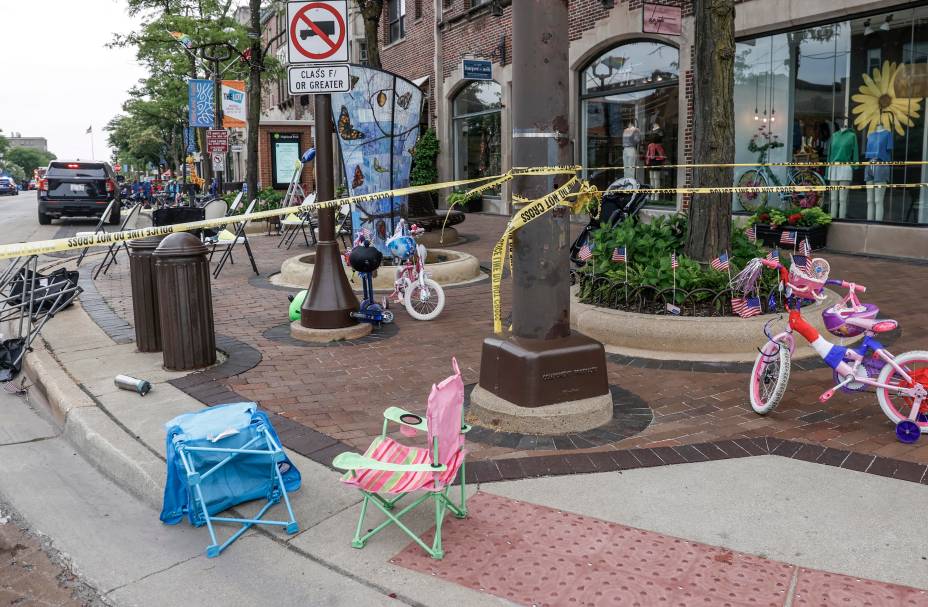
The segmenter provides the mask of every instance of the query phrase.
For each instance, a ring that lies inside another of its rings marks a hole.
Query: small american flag
[[[622,262],[622,263],[626,262],[626,247],[616,247],[613,252],[611,259],[614,262]]]
[[[785,230],[781,233],[780,244],[796,244],[796,232],[792,231]]]
[[[679,265],[675,252],[672,252],[671,257],[671,268],[675,270],[679,267]]]
[[[800,243],[799,250],[800,254],[807,257],[811,256],[812,250],[809,240],[806,238]]]
[[[743,298],[732,298],[732,310],[738,315],[743,318],[747,318],[759,315],[761,314],[761,307],[759,297],[747,297]]]
[[[721,271],[725,271],[729,269],[729,257],[726,252],[711,261],[710,265],[713,269]]]
[[[747,238],[752,242],[756,242],[757,237],[756,228],[756,227],[752,225],[752,226],[747,229],[746,232]]]
[[[593,250],[589,243],[585,243],[582,247],[579,252],[578,256],[580,260],[585,261],[589,260],[593,255]]]
[[[811,258],[804,255],[796,254],[792,256],[792,263],[800,268],[804,272],[807,274],[813,274],[812,262]]]
[[[778,248],[773,250],[769,251],[766,256],[766,259],[773,261],[779,261],[779,252]]]

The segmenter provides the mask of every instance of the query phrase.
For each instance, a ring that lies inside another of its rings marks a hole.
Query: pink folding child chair
[[[465,433],[471,428],[463,422],[464,387],[457,361],[452,357],[453,374],[437,385],[433,385],[428,400],[426,419],[397,407],[390,407],[384,413],[383,432],[363,454],[343,453],[334,458],[333,466],[347,471],[341,478],[342,482],[357,486],[364,497],[352,547],[362,548],[370,538],[394,523],[435,559],[443,558],[441,531],[445,514],[449,509],[459,519],[467,515],[465,489]],[[435,504],[435,536],[431,547],[401,521],[403,516],[431,498]],[[405,445],[386,435],[389,422],[399,423],[405,436],[420,430],[427,432],[429,448],[418,448]],[[385,521],[362,536],[361,532],[368,506],[371,502],[388,517]],[[449,489],[460,471],[460,504],[455,504],[449,497]],[[397,513],[393,512],[395,506],[402,498],[416,491],[425,492]]]

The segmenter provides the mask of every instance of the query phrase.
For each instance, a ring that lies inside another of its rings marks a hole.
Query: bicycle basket
[[[823,300],[825,297],[823,292],[824,286],[828,278],[829,268],[826,260],[819,258],[812,260],[812,274],[808,273],[796,263],[792,264],[789,273],[789,279],[787,285],[791,290],[794,296],[818,300]]]

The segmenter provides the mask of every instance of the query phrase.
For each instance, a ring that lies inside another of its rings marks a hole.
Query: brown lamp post
[[[600,343],[570,330],[569,255],[569,212],[561,206],[515,232],[513,240],[513,295],[511,335],[488,337],[483,344],[480,380],[471,397],[473,411],[482,421],[508,430],[535,433],[554,433],[586,430],[608,422],[613,412],[606,375],[604,348]],[[573,164],[573,150],[568,134],[569,83],[568,44],[568,0],[513,0],[512,137],[512,166],[523,167]],[[513,180],[513,191],[531,200],[542,197],[566,182],[570,175],[520,176]]]

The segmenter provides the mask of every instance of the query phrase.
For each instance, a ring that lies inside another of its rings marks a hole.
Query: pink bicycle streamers
[[[733,291],[740,292],[745,294],[755,292],[757,288],[757,283],[763,271],[764,266],[759,258],[754,258],[748,262],[745,266],[730,282],[730,286]]]

